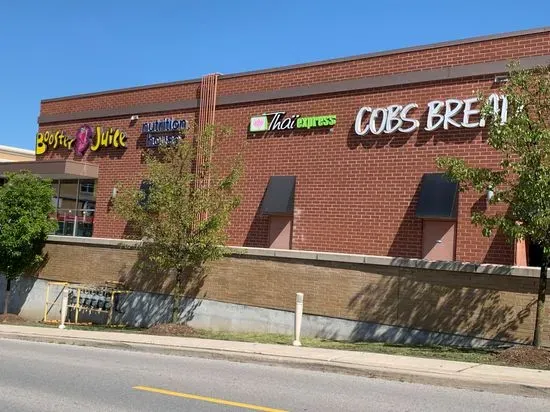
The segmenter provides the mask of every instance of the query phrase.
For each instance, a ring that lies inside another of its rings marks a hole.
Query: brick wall
[[[211,265],[204,279],[190,284],[188,296],[224,302],[287,310],[294,310],[296,292],[304,292],[304,313],[311,314],[466,335],[529,343],[532,338],[535,317],[537,278],[506,275],[486,274],[338,262],[256,257],[242,255],[228,258]],[[156,274],[140,264],[136,250],[113,247],[50,243],[45,247],[48,258],[38,277],[46,279],[84,283],[103,283],[107,281],[120,281],[133,290],[169,293],[172,287],[172,278]],[[547,321],[544,336],[546,344],[550,344],[550,326]],[[550,307],[547,307],[547,320],[550,316]]]
[[[267,247],[268,217],[259,213],[259,207],[270,175],[296,175],[295,206],[293,248],[297,249],[412,257],[421,257],[422,221],[414,216],[421,178],[424,173],[437,171],[435,160],[438,156],[453,155],[467,158],[472,165],[495,166],[499,158],[487,146],[479,129],[458,129],[433,133],[422,131],[418,133],[360,137],[355,135],[353,127],[356,112],[360,106],[384,107],[392,103],[403,104],[413,101],[424,108],[428,101],[448,97],[464,98],[473,94],[472,90],[491,90],[491,80],[480,79],[456,84],[424,85],[402,89],[363,92],[344,96],[266,103],[252,109],[247,106],[221,108],[217,110],[217,121],[234,129],[234,140],[246,139],[244,154],[246,167],[242,184],[243,202],[235,214],[230,232],[230,244],[263,247]],[[512,264],[512,248],[499,238],[487,239],[480,236],[480,229],[470,225],[470,212],[480,197],[472,194],[463,194],[460,198],[456,259],[460,260]],[[287,113],[318,114],[337,114],[338,123],[333,133],[323,130],[304,132],[297,131],[272,133],[263,138],[255,138],[246,132],[250,115],[284,109]],[[236,142],[229,142],[223,154],[231,152]]]
[[[380,107],[415,102],[420,106],[413,114],[425,124],[425,107],[429,100],[472,97],[479,91],[490,92],[496,91],[492,76],[487,76],[325,95],[217,107],[216,123],[233,129],[232,138],[222,146],[220,156],[227,159],[241,149],[245,160],[245,173],[239,187],[244,199],[234,215],[229,231],[230,245],[267,247],[268,221],[258,210],[270,175],[287,174],[297,176],[292,246],[296,249],[411,257],[421,257],[422,237],[422,221],[414,216],[421,175],[436,171],[435,160],[437,156],[450,155],[464,157],[473,165],[496,166],[499,157],[487,147],[480,129],[455,129],[430,133],[420,129],[414,133],[359,137],[353,132],[353,122],[360,106]],[[393,54],[356,60],[249,75],[221,77],[218,84],[218,95],[271,90],[294,86],[491,61],[550,54],[550,32],[539,33]],[[197,121],[197,111],[140,114],[139,122],[131,124],[127,118],[93,119],[85,123],[122,128],[128,135],[128,149],[104,149],[86,155],[83,160],[100,164],[94,237],[120,238],[128,234],[125,223],[116,217],[111,210],[110,194],[117,181],[137,186],[143,168],[140,157],[145,143],[140,135],[142,122],[172,116]],[[100,95],[41,102],[41,114],[67,113],[197,98],[199,82],[109,93]],[[500,236],[487,239],[470,222],[471,210],[484,206],[478,195],[466,193],[460,195],[456,243],[456,260],[513,264],[513,248]],[[247,132],[250,116],[277,110],[285,111],[289,114],[313,115],[336,114],[338,119],[332,134],[325,130],[274,132],[258,139]],[[84,121],[53,124],[40,124],[40,131],[63,129],[72,134]],[[72,153],[57,150],[48,153],[40,159],[73,158]]]

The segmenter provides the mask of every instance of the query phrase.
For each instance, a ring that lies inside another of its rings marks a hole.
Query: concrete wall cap
[[[323,261],[329,261],[349,263],[365,263],[366,256],[364,255],[353,254],[337,253],[321,252],[317,252],[317,259]]]
[[[272,258],[278,258],[302,260],[312,260],[385,266],[445,271],[479,274],[489,274],[528,277],[539,277],[539,268],[533,267],[525,267],[453,261],[430,261],[421,259],[409,258],[324,252],[264,248],[231,246],[226,247],[232,255],[236,257],[243,255]],[[98,238],[60,236],[52,235],[47,238],[49,242],[56,243],[77,244],[95,246],[124,247],[138,247],[142,241],[133,240]]]
[[[248,248],[244,247],[230,246],[232,247],[228,247],[229,251],[233,254],[238,256],[239,255],[258,256],[263,257],[261,256],[268,257],[275,257],[275,250],[273,249]]]
[[[275,251],[275,257],[288,258],[294,259],[317,260],[317,253],[309,251],[291,250],[275,249],[271,249]]]
[[[383,256],[368,255],[366,256],[365,257],[365,263],[368,264],[376,265],[389,266],[393,265],[393,260],[394,262],[395,258]]]
[[[47,240],[54,243],[80,244],[84,245],[99,246],[133,247],[138,247],[142,242],[138,240],[116,239],[102,238],[80,237],[50,235]]]

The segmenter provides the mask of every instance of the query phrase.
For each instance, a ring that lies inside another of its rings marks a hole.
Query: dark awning
[[[457,203],[458,183],[450,181],[443,173],[429,173],[422,176],[420,194],[416,209],[416,216],[420,218],[429,218],[452,219],[457,218]]]
[[[262,202],[262,213],[270,215],[293,214],[294,206],[294,198],[295,176],[271,176]]]

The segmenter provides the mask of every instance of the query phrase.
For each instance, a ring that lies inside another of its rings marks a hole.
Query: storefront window
[[[95,185],[94,181],[81,181],[80,184],[80,192],[82,193],[86,193],[93,194],[95,189]]]
[[[52,203],[56,209],[56,217],[58,226],[55,235],[91,237],[93,233],[93,227],[96,201],[95,184],[95,180],[76,180],[62,180],[53,182],[53,186],[55,193]]]

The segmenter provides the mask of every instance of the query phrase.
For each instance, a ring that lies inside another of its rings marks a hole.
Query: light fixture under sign
[[[130,119],[130,121],[137,121],[139,119],[139,115],[132,115]]]

